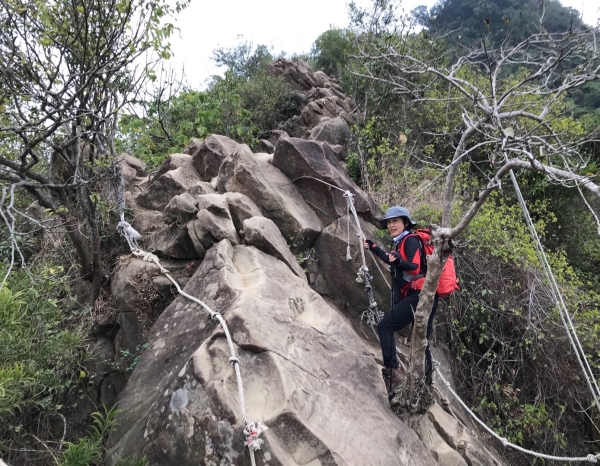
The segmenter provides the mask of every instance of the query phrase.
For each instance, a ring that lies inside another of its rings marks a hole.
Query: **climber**
[[[387,210],[385,218],[379,222],[381,230],[387,228],[393,238],[393,250],[389,253],[367,238],[364,243],[364,247],[370,250],[384,262],[390,266],[392,278],[392,302],[391,309],[377,325],[384,363],[382,373],[391,396],[394,390],[403,380],[405,376],[398,368],[399,364],[397,359],[394,332],[402,329],[413,322],[414,314],[417,307],[426,272],[425,252],[422,244],[417,235],[411,235],[412,230],[417,224],[410,219],[409,211],[403,207],[395,206]],[[426,359],[425,370],[426,378],[425,383],[431,386],[433,369],[431,352],[428,343],[425,352]],[[438,304],[438,297],[435,295],[432,311],[430,315],[427,327],[427,339],[429,340],[433,327],[433,322]]]

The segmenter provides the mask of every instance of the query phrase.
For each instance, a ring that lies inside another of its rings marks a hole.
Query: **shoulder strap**
[[[425,250],[423,240],[419,234],[415,233],[410,233],[404,237],[398,245],[397,250],[402,256],[406,257],[406,253],[404,251],[404,242],[410,237],[415,237],[418,239],[420,246],[420,264],[419,275],[426,275],[427,271],[426,253]]]

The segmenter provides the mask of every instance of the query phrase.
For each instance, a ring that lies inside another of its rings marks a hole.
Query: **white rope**
[[[258,421],[249,421],[246,414],[246,410],[244,393],[240,368],[240,362],[236,354],[235,347],[225,320],[220,313],[214,311],[202,301],[184,292],[176,280],[170,275],[169,271],[162,266],[157,256],[139,248],[138,243],[142,236],[124,219],[124,212],[125,204],[122,195],[122,189],[117,188],[117,192],[119,197],[120,215],[121,220],[117,228],[125,238],[133,255],[147,262],[152,262],[157,265],[161,273],[167,277],[175,287],[180,295],[199,305],[209,314],[211,318],[218,321],[222,328],[225,334],[229,348],[230,354],[229,360],[234,369],[237,383],[239,401],[244,428],[243,432],[246,437],[246,445],[249,451],[252,466],[256,466],[255,451],[260,449],[264,441],[258,437],[269,428]]]
[[[470,415],[483,429],[499,441],[501,442],[504,447],[509,447],[519,451],[525,454],[553,461],[574,462],[587,462],[597,464],[600,454],[590,454],[585,457],[562,457],[554,456],[528,450],[515,444],[510,442],[505,438],[499,435],[489,427],[481,420],[477,416],[465,403],[452,388],[449,381],[446,380],[439,369],[439,364],[435,361],[433,361],[434,365],[437,365],[436,372],[453,396]]]
[[[225,334],[229,348],[230,356],[229,360],[234,369],[236,376],[238,391],[238,395],[242,418],[244,425],[244,433],[246,436],[246,445],[249,449],[252,465],[255,466],[255,462],[254,451],[259,450],[264,441],[258,437],[268,428],[258,421],[249,421],[246,414],[245,399],[244,394],[239,360],[236,354],[235,347],[227,325],[224,319],[220,313],[214,311],[202,301],[194,297],[183,291],[177,282],[161,264],[157,256],[151,253],[142,250],[138,248],[131,251],[133,255],[142,259],[147,262],[153,262],[158,266],[161,273],[167,277],[176,288],[179,294],[188,299],[200,305],[209,314],[211,318],[219,322]],[[126,237],[129,244],[131,239]]]
[[[527,224],[529,229],[545,275],[550,285],[550,289],[562,321],[570,342],[575,352],[578,362],[583,373],[587,384],[596,405],[600,410],[600,390],[575,329],[561,292],[538,235],[513,170],[510,170],[510,176]],[[504,157],[507,162],[509,160],[504,151]],[[503,145],[507,142],[505,138]]]

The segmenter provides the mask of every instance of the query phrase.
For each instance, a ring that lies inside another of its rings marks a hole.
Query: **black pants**
[[[417,307],[420,295],[420,290],[410,290],[407,295],[406,298],[393,305],[393,310],[386,314],[377,326],[377,331],[379,336],[382,352],[385,367],[397,368],[399,364],[397,359],[395,345],[394,332],[402,329],[413,322],[414,318],[414,312]],[[429,318],[427,326],[427,338],[429,341],[433,328],[433,322],[437,309],[439,297],[435,296],[432,311]],[[428,374],[432,369],[432,358],[428,342],[425,353],[426,358],[425,373]]]

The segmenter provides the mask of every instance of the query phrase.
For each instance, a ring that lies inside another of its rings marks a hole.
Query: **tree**
[[[538,21],[538,30],[528,38],[512,45],[504,41],[497,45],[488,37],[466,46],[458,44],[450,48],[445,36],[435,36],[429,30],[416,34],[410,19],[398,17],[391,18],[394,4],[388,0],[375,0],[372,12],[352,8],[357,40],[358,56],[365,66],[361,76],[390,86],[411,105],[427,102],[445,108],[451,105],[460,110],[460,119],[441,135],[453,149],[449,163],[443,165],[439,175],[445,177],[442,199],[442,225],[432,225],[434,253],[427,258],[428,272],[415,315],[407,384],[401,388],[404,398],[420,400],[423,392],[418,382],[424,379],[423,357],[426,344],[426,327],[438,281],[444,264],[453,247],[452,243],[465,229],[491,194],[501,188],[503,179],[512,172],[519,170],[542,174],[549,183],[577,189],[598,224],[600,235],[600,219],[584,192],[593,199],[600,199],[600,189],[597,172],[590,161],[594,154],[588,149],[598,141],[600,132],[598,127],[586,132],[579,122],[569,115],[565,99],[567,93],[600,78],[600,55],[595,40],[600,28],[581,26],[551,33]],[[464,164],[475,164],[487,179],[470,206],[458,219],[453,221],[452,215],[457,199],[455,188],[457,174]],[[425,154],[422,160],[434,161],[432,155]],[[435,160],[438,167],[444,159],[438,156]],[[377,18],[385,18],[384,24]]]
[[[535,0],[493,0],[489,1],[469,0],[441,0],[433,6],[429,12],[423,5],[414,10],[415,17],[421,25],[427,27],[429,31],[439,33],[451,33],[460,43],[469,44],[489,35],[497,46],[505,40],[514,45],[528,38],[531,33],[535,33],[541,24],[549,33],[562,32],[573,28],[577,29],[582,26],[582,22],[577,11],[564,7],[557,0],[545,1],[541,5]],[[540,5],[544,14],[540,16]]]
[[[15,218],[27,217],[15,208],[15,197],[19,192],[27,193],[52,215],[60,219],[77,255],[82,276],[92,284],[91,301],[97,299],[103,274],[100,252],[100,211],[108,198],[117,196],[115,190],[108,189],[104,181],[113,176],[118,168],[114,142],[120,110],[132,100],[148,78],[154,78],[153,64],[170,55],[168,39],[175,27],[167,19],[187,5],[188,0],[177,0],[174,4],[165,0],[84,0],[47,2],[36,0],[0,0],[0,181],[2,188],[0,215],[10,233],[13,261],[19,250],[15,229]]]

